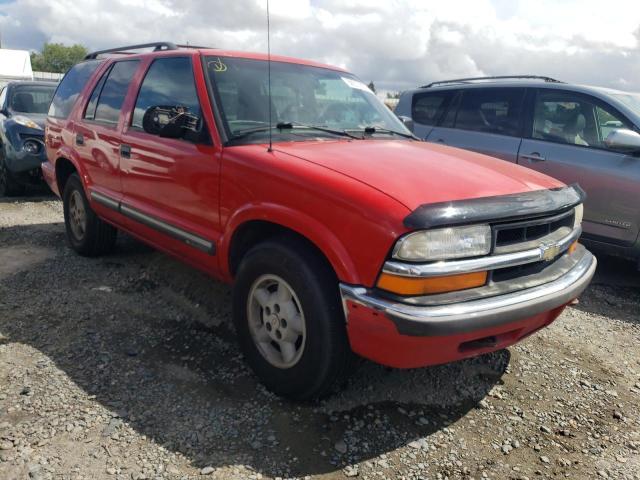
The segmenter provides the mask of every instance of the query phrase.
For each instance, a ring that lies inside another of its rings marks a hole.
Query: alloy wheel
[[[247,317],[252,338],[259,352],[272,365],[281,369],[291,368],[298,363],[304,350],[306,338],[305,318],[298,297],[290,285],[279,276],[269,274],[260,276],[253,284],[247,300]]]
[[[75,237],[79,240],[83,239],[86,231],[87,223],[87,217],[83,199],[81,193],[75,189],[71,194],[69,201],[69,206],[68,208],[70,224],[71,229]]]

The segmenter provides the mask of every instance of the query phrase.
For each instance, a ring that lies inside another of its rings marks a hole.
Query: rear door
[[[521,141],[522,117],[525,89],[514,87],[482,88],[462,89],[459,95],[451,101],[451,105],[440,125],[432,129],[427,137],[427,141],[454,146],[493,156],[507,161],[516,162],[518,150]]]
[[[120,159],[120,139],[119,126],[122,106],[130,86],[133,77],[140,64],[139,59],[114,62],[109,69],[103,74],[93,89],[82,116],[82,120],[75,125],[73,140],[75,144],[75,148],[81,158],[89,179],[88,185],[94,191],[102,194],[112,199],[119,199],[122,191],[119,167]]]
[[[152,59],[144,75],[134,105],[123,130],[121,152],[121,169],[124,195],[122,208],[128,208],[127,215],[150,229],[143,231],[153,239],[171,237],[188,246],[209,254],[214,254],[215,239],[219,234],[219,215],[218,208],[220,159],[212,143],[207,125],[204,119],[201,106],[207,99],[199,98],[194,77],[194,67],[191,56],[171,56]],[[185,130],[179,138],[166,138],[151,129],[145,129],[145,114],[153,107],[180,109],[192,116],[200,131]],[[191,256],[192,250],[175,243],[182,253]]]
[[[587,194],[583,226],[586,237],[621,245],[632,245],[637,238],[640,226],[640,158],[608,149],[603,140],[614,130],[621,128],[636,129],[629,120],[613,107],[592,96],[570,91],[540,88],[536,90],[531,111],[531,120],[519,152],[518,163],[547,174],[569,184],[578,182]]]

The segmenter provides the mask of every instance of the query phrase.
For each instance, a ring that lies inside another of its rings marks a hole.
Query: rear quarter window
[[[64,77],[56,90],[49,109],[48,115],[57,118],[66,118],[69,116],[77,98],[88,81],[97,68],[102,62],[98,60],[93,61],[88,61],[77,64],[70,69]]]
[[[421,93],[415,95],[412,104],[412,110],[411,117],[415,122],[426,125],[435,125],[446,108],[451,96],[451,92],[447,91],[439,92]]]

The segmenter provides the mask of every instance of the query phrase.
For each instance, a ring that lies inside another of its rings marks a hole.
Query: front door
[[[194,80],[193,68],[190,57],[174,56],[154,59],[149,66],[141,85],[129,120],[122,133],[121,158],[120,166],[124,196],[122,204],[125,214],[161,235],[169,236],[207,254],[213,254],[219,229],[218,201],[220,161],[216,154],[204,121]],[[147,123],[152,115],[152,107],[160,107],[156,119],[166,118],[180,110],[191,117],[191,129],[184,129],[178,139],[162,137],[160,132],[149,128]]]
[[[583,225],[585,237],[621,245],[631,245],[636,241],[640,227],[640,158],[608,149],[604,141],[613,130],[624,128],[634,129],[633,125],[615,109],[596,98],[578,93],[553,89],[539,89],[536,93],[530,137],[523,140],[518,157],[518,163],[556,178],[568,184],[577,183],[587,192]]]

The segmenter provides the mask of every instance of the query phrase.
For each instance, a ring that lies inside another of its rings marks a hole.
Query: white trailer
[[[0,87],[10,81],[19,80],[33,80],[33,73],[31,64],[29,51],[23,50],[0,49]]]

